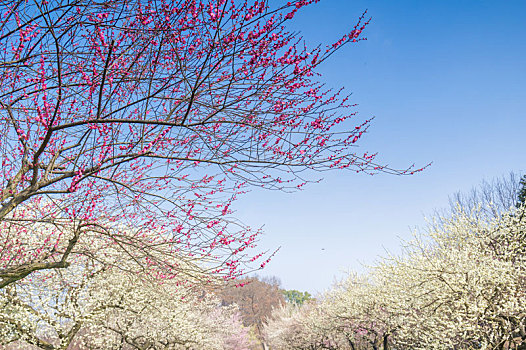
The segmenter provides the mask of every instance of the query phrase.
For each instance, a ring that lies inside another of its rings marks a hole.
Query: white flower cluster
[[[365,277],[353,275],[327,293],[316,303],[303,308],[285,308],[275,311],[273,319],[266,325],[266,336],[273,349],[497,349],[526,349],[526,213],[523,206],[489,220],[476,212],[457,211],[451,218],[438,218],[426,234],[407,244],[402,256],[390,256],[371,268],[370,274]]]
[[[37,274],[33,278],[11,285],[0,291],[0,345],[8,345],[17,349],[29,344],[45,349],[181,349],[237,350],[248,349],[249,343],[248,332],[243,326],[236,306],[222,306],[219,300],[210,293],[190,288],[179,281],[171,280],[162,281],[145,278],[137,274],[113,270],[89,271],[87,266],[83,268],[74,268]]]

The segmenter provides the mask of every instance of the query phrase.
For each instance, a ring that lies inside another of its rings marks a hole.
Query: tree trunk
[[[347,338],[347,340],[352,350],[356,350],[355,346],[351,339]]]

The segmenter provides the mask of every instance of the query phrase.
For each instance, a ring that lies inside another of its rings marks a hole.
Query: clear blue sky
[[[237,216],[253,227],[264,226],[265,233],[260,242],[261,249],[281,248],[280,252],[259,275],[274,275],[280,278],[284,288],[320,292],[331,286],[335,278],[341,278],[345,270],[362,270],[362,264],[371,263],[386,250],[399,252],[400,238],[411,238],[411,228],[425,225],[424,216],[447,206],[448,196],[457,191],[466,191],[482,181],[514,171],[526,172],[526,1],[372,1],[322,0],[319,4],[308,7],[295,17],[294,29],[301,31],[306,41],[312,44],[333,41],[351,28],[365,8],[372,20],[365,33],[368,40],[341,50],[322,67],[323,81],[335,89],[343,86],[352,93],[360,118],[376,117],[368,134],[362,140],[360,149],[379,152],[379,160],[399,169],[415,162],[419,167],[433,161],[432,166],[419,175],[399,177],[386,175],[367,176],[344,172],[323,173],[324,181],[293,194],[257,191],[248,194],[237,203]]]

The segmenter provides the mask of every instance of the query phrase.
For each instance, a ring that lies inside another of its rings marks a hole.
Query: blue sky
[[[344,172],[323,173],[323,183],[306,187],[303,191],[291,194],[255,190],[237,202],[237,216],[252,227],[264,227],[265,234],[260,241],[260,249],[282,248],[261,275],[274,275],[280,278],[284,288],[320,292],[326,289],[347,270],[361,270],[387,251],[399,252],[400,240],[411,238],[411,228],[425,225],[424,216],[447,206],[448,196],[458,191],[466,191],[484,180],[503,175],[511,171],[526,172],[525,132],[526,124],[526,1],[373,1],[323,0],[318,4],[308,7],[296,16],[292,28],[301,32],[308,44],[329,43],[350,30],[365,8],[372,20],[364,33],[368,40],[342,49],[321,67],[322,80],[335,89],[344,86],[358,105],[359,118],[366,119],[375,116],[369,132],[361,141],[361,150],[377,151],[381,162],[401,169],[415,162],[418,167],[433,161],[433,165],[418,175],[400,177],[381,174],[374,176]]]

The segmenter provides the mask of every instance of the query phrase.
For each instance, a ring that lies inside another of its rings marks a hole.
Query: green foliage
[[[287,302],[294,305],[299,306],[303,305],[306,302],[313,299],[310,293],[306,292],[302,292],[295,290],[282,290],[283,295],[285,298],[286,302]]]
[[[523,176],[520,181],[520,188],[518,194],[518,198],[517,207],[521,206],[521,205],[525,204],[526,198],[526,175],[523,175]]]

